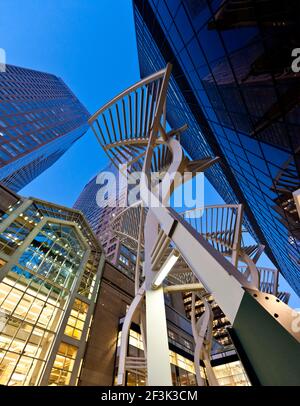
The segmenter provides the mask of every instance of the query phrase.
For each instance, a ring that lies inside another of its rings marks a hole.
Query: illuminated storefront
[[[55,205],[35,199],[19,199],[16,204],[1,211],[0,228],[0,384],[16,386],[25,385],[75,385],[77,379],[92,315],[95,300],[100,281],[103,262],[101,258],[101,249],[85,220],[80,212]]]
[[[192,355],[187,353],[185,356],[176,351],[173,345],[169,352],[171,369],[173,385],[178,386],[196,386],[196,374]],[[250,383],[242,365],[240,361],[226,362],[224,358],[224,363],[213,367],[216,377],[220,386],[249,386]],[[131,329],[130,331],[129,338],[128,355],[136,357],[144,357],[144,349],[141,334]],[[126,386],[145,386],[146,382],[145,371],[136,369],[128,372]],[[118,335],[117,348],[117,361],[119,352],[121,334],[121,330]],[[201,366],[201,375],[206,381],[205,368]]]
[[[216,377],[220,386],[250,386],[250,383],[248,379],[242,366],[240,361],[236,361],[213,367]]]

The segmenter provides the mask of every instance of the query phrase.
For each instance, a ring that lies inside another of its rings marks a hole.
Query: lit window
[[[219,384],[223,386],[249,386],[250,383],[246,375],[242,365],[240,361],[237,361],[213,367],[214,372]]]
[[[62,342],[59,347],[51,372],[49,380],[49,385],[59,386],[66,385],[70,384],[71,375],[77,353],[77,347],[71,345],[66,343]]]
[[[69,317],[65,331],[65,334],[78,340],[80,340],[84,326],[84,323],[87,315],[88,309],[88,305],[82,301],[75,299],[74,304]]]

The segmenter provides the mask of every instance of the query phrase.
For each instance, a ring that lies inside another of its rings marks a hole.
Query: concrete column
[[[152,283],[154,273],[151,264],[151,253],[158,235],[158,223],[153,213],[149,212],[146,219],[145,232],[145,259],[144,268],[145,272],[146,300],[146,331],[147,353],[147,370],[148,374],[147,385],[152,386],[172,386],[172,381],[169,354],[167,326],[165,308],[163,288],[153,290]]]
[[[146,291],[146,320],[147,342],[147,367],[148,373],[147,386],[172,386],[171,366],[170,365],[168,339],[166,317],[165,308],[163,288],[161,286],[159,289]]]

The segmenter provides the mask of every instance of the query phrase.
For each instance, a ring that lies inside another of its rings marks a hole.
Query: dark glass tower
[[[190,0],[133,0],[141,77],[144,77],[163,67],[169,62],[173,64],[173,71],[168,99],[168,121],[175,129],[186,123],[190,126],[181,139],[183,146],[194,160],[210,154],[222,157],[221,164],[207,171],[207,177],[227,203],[244,203],[247,223],[251,225],[252,235],[266,246],[266,252],[293,288],[300,294],[299,249],[300,225],[292,193],[300,187],[299,175],[300,171],[300,74],[292,71],[292,50],[299,41],[299,1],[286,1]]]
[[[0,181],[14,191],[18,191],[49,167],[79,138],[85,133],[88,127],[87,120],[89,116],[88,112],[62,80],[54,75],[23,68],[7,65],[5,72],[0,72]]]

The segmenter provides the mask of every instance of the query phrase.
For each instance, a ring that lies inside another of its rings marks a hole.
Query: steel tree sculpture
[[[195,341],[195,367],[198,385],[206,384],[200,374],[199,359],[204,361],[208,383],[213,386],[217,384],[210,361],[213,313],[206,296],[211,293],[231,323],[237,343],[242,347],[259,381],[263,384],[282,384],[295,382],[299,366],[292,358],[287,361],[285,352],[288,345],[290,354],[299,351],[299,333],[291,331],[292,310],[278,299],[276,271],[257,268],[256,263],[263,250],[263,245],[244,245],[242,235],[243,212],[242,205],[219,205],[177,213],[167,204],[175,188],[182,184],[185,178],[177,175],[190,171],[194,175],[207,169],[219,161],[219,157],[208,157],[192,162],[184,152],[180,143],[180,136],[187,126],[166,131],[167,94],[171,70],[171,64],[164,69],[142,80],[121,93],[100,109],[90,118],[89,122],[101,146],[115,166],[127,164],[125,175],[140,171],[140,200],[126,208],[113,219],[112,228],[124,245],[138,252],[135,273],[135,296],[128,310],[123,324],[120,351],[117,384],[125,385],[125,372],[129,370],[147,370],[147,385],[172,385],[169,357],[167,327],[164,300],[164,293],[192,291],[192,328]],[[144,358],[127,357],[127,351],[129,330],[134,315],[139,317],[144,349]],[[205,302],[205,312],[198,321],[195,316],[195,300],[197,295]],[[266,358],[279,372],[271,375],[265,364]],[[252,341],[250,331],[255,332],[256,343]],[[269,335],[270,328],[273,332],[273,339],[270,344]],[[277,354],[276,358],[272,355],[276,348]]]

